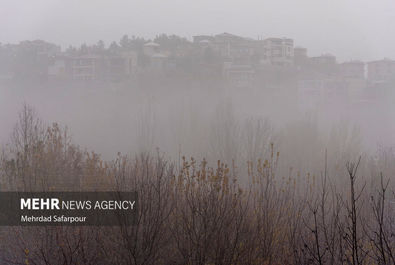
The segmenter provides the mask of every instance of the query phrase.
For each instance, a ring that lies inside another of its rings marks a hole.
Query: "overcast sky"
[[[296,45],[307,47],[311,56],[327,52],[335,54],[340,61],[354,59],[372,60],[387,57],[395,58],[395,0],[236,0],[38,0],[0,0],[0,43],[15,43],[27,39],[42,39],[59,44],[65,47],[69,45],[92,44],[101,39],[108,45],[113,39],[117,41],[125,34],[151,38],[160,33],[177,34],[191,39],[193,35],[204,34],[214,34],[227,32],[254,38],[260,37],[293,37]]]

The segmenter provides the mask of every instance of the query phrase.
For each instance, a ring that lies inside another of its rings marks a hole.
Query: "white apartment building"
[[[103,59],[101,56],[93,54],[87,54],[78,57],[74,57],[71,59],[71,63],[72,79],[75,80],[82,80],[86,81],[91,80],[97,80],[102,75],[103,71]]]
[[[294,51],[294,44],[293,39],[287,38],[267,38],[262,41],[263,47],[263,57],[260,62],[264,64],[269,64],[279,66],[288,66],[293,65]]]

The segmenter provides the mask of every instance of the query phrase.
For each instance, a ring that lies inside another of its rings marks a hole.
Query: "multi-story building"
[[[360,79],[364,79],[365,77],[365,66],[364,62],[360,61],[348,61],[350,62],[345,62],[341,64],[340,65],[340,75],[343,77],[347,78]]]
[[[144,54],[148,56],[152,56],[152,55],[160,52],[160,44],[159,44],[155,42],[149,42],[145,44],[144,43],[143,50]]]
[[[208,41],[208,42],[212,42],[214,41],[214,37],[213,36],[205,35],[196,35],[198,36],[193,36],[193,43],[195,44],[199,44],[203,42],[204,43]]]
[[[49,80],[63,80],[67,79],[68,75],[67,74],[67,58],[63,57],[56,57],[48,66],[47,74]]]
[[[18,79],[35,80],[45,80],[47,77],[47,70],[48,66],[51,62],[52,58],[58,55],[61,51],[61,47],[41,40],[36,40],[32,41],[23,41],[16,45],[11,45],[7,47],[10,57],[7,56],[0,59],[10,62],[6,70],[11,70],[13,76]]]
[[[298,67],[306,66],[308,63],[307,48],[299,47],[295,47],[294,50],[294,65]]]
[[[103,57],[98,55],[92,54],[88,54],[80,56],[71,58],[71,75],[73,80],[81,80],[88,81],[101,79],[103,77],[104,67],[104,61]]]
[[[48,69],[48,75],[53,79],[63,79],[65,74],[69,76],[72,80],[89,81],[119,81],[127,79],[137,74],[138,62],[138,57],[137,52],[132,51],[122,52],[108,55],[102,54],[87,54],[79,56],[69,57],[58,57]]]
[[[310,60],[313,64],[318,65],[331,65],[331,66],[336,64],[336,58],[334,55],[328,53],[324,54],[320,55],[322,56],[310,57]]]
[[[337,63],[336,58],[334,55],[330,54],[327,53],[320,56],[312,57],[309,58],[309,62],[312,67],[313,70],[317,72],[322,73],[320,74],[332,75],[336,74],[337,70]]]
[[[229,61],[241,63],[249,63],[250,58],[254,51],[254,48],[252,44],[253,40],[235,35],[228,33],[223,33],[214,36],[214,40],[212,41],[212,45],[215,51],[223,58]]]
[[[138,56],[136,52],[130,51],[106,57],[106,63],[105,68],[106,66],[107,79],[111,81],[119,81],[124,79],[128,79],[137,73],[137,68]]]
[[[267,38],[262,41],[263,48],[262,52],[263,58],[261,58],[261,63],[265,64],[269,64],[277,66],[288,66],[293,65],[294,55],[294,46],[293,48],[294,43],[292,39],[288,38]]]
[[[373,61],[367,63],[368,67],[368,80],[372,82],[384,82],[389,81],[393,79],[395,80],[395,61],[390,59],[385,58],[381,60]]]
[[[251,60],[257,49],[257,41],[252,39],[239,36],[225,32],[214,36],[201,35],[199,36],[194,36],[193,39],[194,44],[201,48],[205,48],[210,47],[214,53],[220,57],[223,61],[227,62],[231,62],[239,64],[251,64]]]

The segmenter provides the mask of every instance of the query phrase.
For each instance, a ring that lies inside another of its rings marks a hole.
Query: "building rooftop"
[[[349,60],[351,61],[347,61],[340,64],[364,64],[364,62],[359,60]]]
[[[167,58],[168,56],[162,53],[156,53],[151,56],[153,58]]]
[[[75,56],[71,58],[78,59],[82,59],[80,58],[87,59],[97,59],[102,58],[102,56],[95,54],[82,54],[84,55],[76,56]]]
[[[161,46],[157,43],[153,42],[149,42],[143,45],[146,47],[158,47]]]
[[[389,58],[384,58],[380,60],[376,60],[368,62],[368,64],[373,63],[388,62],[395,63],[395,60],[393,60]]]

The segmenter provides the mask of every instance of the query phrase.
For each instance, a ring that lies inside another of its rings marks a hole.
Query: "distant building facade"
[[[263,43],[263,57],[261,61],[264,64],[269,64],[277,66],[289,66],[293,65],[294,57],[294,44],[293,39],[287,38],[268,38],[263,40],[262,45]]]
[[[332,75],[337,74],[337,61],[335,56],[331,54],[327,53],[320,56],[312,57],[309,58],[309,63],[312,68],[317,72],[328,75]]]
[[[294,64],[297,68],[298,66],[302,67],[305,66],[309,63],[308,62],[307,48],[301,47],[295,47],[294,50]]]
[[[71,70],[72,80],[87,81],[97,80],[102,78],[104,73],[104,59],[102,56],[93,54],[88,54],[80,56],[71,58]]]
[[[153,42],[149,42],[145,44],[144,43],[143,50],[144,54],[148,56],[152,56],[152,55],[160,52],[160,45],[157,43]]]
[[[395,79],[395,60],[387,59],[381,59],[383,60],[372,61],[367,63],[368,67],[368,80],[372,82],[385,82],[390,80]]]
[[[68,76],[67,69],[67,59],[63,57],[58,57],[60,58],[55,58],[48,66],[48,79],[51,80],[66,80]]]
[[[220,56],[226,60],[241,63],[248,63],[250,58],[253,53],[253,48],[252,44],[253,40],[228,33],[225,32],[221,34],[215,35],[212,42],[212,45],[214,49]]]
[[[347,78],[364,79],[365,77],[365,63],[361,61],[348,61],[350,62],[345,62],[341,64],[340,63],[340,68],[339,68],[341,76]]]
[[[137,53],[133,51],[128,51],[130,52],[125,52],[118,54],[113,55],[106,57],[106,62],[105,66],[107,75],[107,79],[111,81],[119,81],[123,80],[128,79],[137,74],[138,61],[138,57]]]
[[[213,36],[205,35],[196,35],[198,36],[193,36],[193,43],[196,44],[211,42],[215,41]]]

